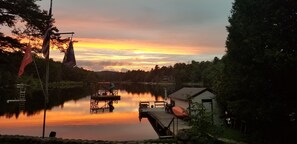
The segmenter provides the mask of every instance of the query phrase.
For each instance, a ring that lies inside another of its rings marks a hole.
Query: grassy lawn
[[[242,142],[247,142],[247,138],[245,134],[242,133],[238,130],[234,129],[221,126],[220,127],[216,127],[211,130],[210,134],[218,138],[228,139],[233,141]]]
[[[240,131],[229,128],[225,128],[223,132],[222,137],[223,137],[236,140],[239,141],[246,141],[247,139],[246,140],[246,135],[245,135],[242,133]]]

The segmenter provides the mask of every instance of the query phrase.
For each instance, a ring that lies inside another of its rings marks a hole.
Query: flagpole
[[[42,138],[44,138],[45,132],[46,115],[46,111],[48,100],[48,89],[49,73],[49,62],[50,46],[50,41],[49,39],[48,52],[48,53],[46,57],[46,71],[45,86],[45,93],[44,108],[43,126]],[[49,18],[48,26],[47,28],[51,27],[52,10],[52,0],[50,0]]]
[[[49,94],[48,90],[49,84],[49,63],[50,47],[50,38],[51,34],[57,35],[66,34],[72,34],[73,37],[74,32],[55,33],[51,33],[51,29],[50,29],[52,26],[52,0],[50,0],[49,18],[49,19],[47,27],[46,35],[48,31],[49,36],[48,43],[48,44],[46,48],[47,52],[46,50],[47,53],[45,57],[46,65],[46,70],[45,85],[45,89],[44,106],[44,112],[43,123],[43,127],[42,138],[44,138],[45,133],[46,117],[46,110],[49,99]]]

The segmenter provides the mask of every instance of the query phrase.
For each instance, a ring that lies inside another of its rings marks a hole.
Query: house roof
[[[206,88],[197,88],[189,87],[185,87],[181,89],[180,89],[177,91],[169,95],[169,98],[177,99],[185,101],[189,101],[187,100],[190,99],[206,91],[208,89]]]

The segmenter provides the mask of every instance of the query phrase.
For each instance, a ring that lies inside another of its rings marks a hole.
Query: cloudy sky
[[[193,60],[198,61],[212,60],[215,56],[220,57],[225,54],[225,43],[227,35],[226,27],[228,23],[233,0],[53,0],[53,15],[56,21],[55,25],[59,28],[61,32],[75,32],[74,39],[78,41],[74,46],[75,53],[78,66],[87,69],[97,71],[106,70],[123,71],[135,69],[149,70],[156,65],[163,66],[168,66],[179,62],[188,63]],[[58,61],[63,59],[63,54],[56,50],[52,50],[50,57]],[[43,0],[38,3],[42,9],[49,10],[49,0]]]

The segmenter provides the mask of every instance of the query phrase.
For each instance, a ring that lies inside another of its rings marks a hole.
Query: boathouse
[[[212,93],[209,89],[205,88],[185,87],[173,93],[168,96],[170,99],[172,103],[174,103],[175,106],[179,106],[185,109],[190,113],[189,110],[189,106],[193,103],[197,102],[202,104],[206,109],[206,112],[211,112],[213,113],[212,118],[213,116],[213,121],[215,124],[219,124],[219,110],[216,99],[216,95]]]

